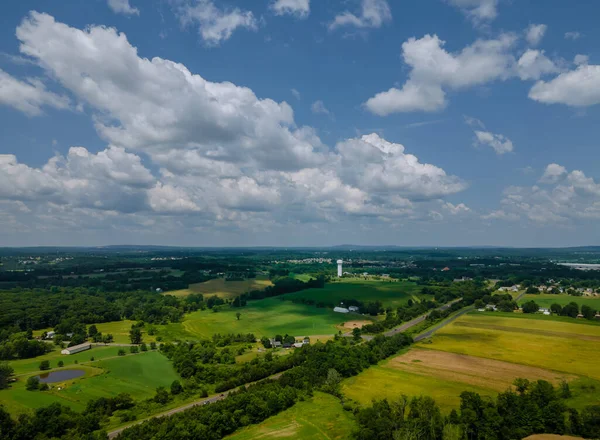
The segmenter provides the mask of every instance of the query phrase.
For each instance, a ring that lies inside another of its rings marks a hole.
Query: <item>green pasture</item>
[[[88,351],[87,363],[75,365],[70,362],[65,362],[63,369],[82,369],[87,373],[80,378],[52,384],[50,391],[26,391],[25,384],[27,377],[39,374],[39,371],[18,377],[18,381],[12,384],[10,388],[0,391],[0,402],[14,415],[57,402],[79,411],[83,410],[89,400],[96,399],[100,397],[111,397],[123,392],[128,393],[135,399],[145,399],[154,395],[156,387],[161,386],[168,387],[178,377],[171,364],[166,357],[156,351],[117,357],[118,347],[110,347],[113,353],[111,357],[106,357],[100,361],[89,362],[89,356],[93,351]],[[36,358],[38,365],[42,358]]]
[[[157,327],[164,340],[189,340],[209,338],[216,333],[254,333],[257,337],[289,334],[299,337],[309,335],[332,335],[338,332],[337,326],[348,319],[347,315],[335,313],[331,310],[284,301],[277,298],[270,298],[251,302],[245,307],[239,308],[224,308],[216,313],[210,310],[198,311],[186,315],[182,322]],[[236,316],[237,312],[241,313],[239,321]]]
[[[352,299],[364,302],[377,301],[381,301],[385,307],[389,307],[396,308],[407,303],[409,299],[418,300],[422,297],[419,293],[422,288],[415,283],[407,281],[399,281],[393,280],[387,281],[356,279],[358,278],[346,279],[342,278],[342,280],[326,284],[324,288],[309,289],[285,295],[286,299],[303,299],[312,300],[316,302],[324,302],[337,304],[344,300]]]
[[[113,343],[128,344],[130,343],[129,333],[133,324],[135,324],[135,321],[129,320],[125,320],[121,321],[115,321],[95,324],[99,332],[103,334],[113,334]],[[156,341],[156,335],[152,336],[148,335],[146,328],[142,328],[143,338],[143,342],[149,343],[150,342]],[[43,332],[47,332],[53,330],[52,328],[37,330],[33,332],[34,337],[39,337]],[[89,325],[87,325],[88,329]]]
[[[187,289],[165,292],[165,294],[180,297],[184,297],[192,294],[199,293],[205,295],[216,295],[225,299],[230,299],[252,290],[262,290],[273,284],[268,278],[259,276],[255,278],[237,281],[228,281],[224,278],[212,279],[202,283],[191,284]]]
[[[574,322],[520,318],[514,318],[519,314],[506,314],[499,316],[492,314],[469,314],[461,317],[451,324],[438,331],[431,340],[420,343],[422,347],[534,366],[569,373],[600,380],[600,326],[584,325]]]
[[[315,440],[344,440],[352,437],[352,433],[357,427],[353,417],[351,413],[343,410],[338,399],[330,395],[319,392],[315,392],[313,397],[306,401],[300,402],[287,410],[266,420],[260,424],[247,427],[226,438],[232,440],[275,439],[281,438]]]
[[[564,294],[526,294],[521,300],[519,305],[532,300],[536,302],[541,307],[550,308],[551,305],[555,303],[559,304],[563,306],[569,303],[574,302],[578,304],[580,308],[584,305],[587,305],[596,310],[600,310],[600,296],[591,297],[581,296],[572,296]]]

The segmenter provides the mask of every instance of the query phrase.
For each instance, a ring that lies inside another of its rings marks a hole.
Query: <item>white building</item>
[[[91,348],[91,344],[89,343],[84,343],[77,345],[63,349],[60,353],[64,355],[69,355],[81,352],[87,350]]]
[[[341,260],[337,260],[337,274],[338,278],[342,277],[343,273],[342,270],[343,260],[339,259]]]
[[[53,339],[56,333],[54,331],[51,331],[47,332],[45,339]]]
[[[350,312],[358,312],[359,310],[360,309],[356,306],[349,306],[348,309]]]
[[[347,308],[341,307],[334,307],[333,311],[335,312],[342,313],[349,313],[349,310]]]

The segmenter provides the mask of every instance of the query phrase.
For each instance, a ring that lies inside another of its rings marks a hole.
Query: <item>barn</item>
[[[65,355],[69,355],[81,352],[87,350],[91,348],[91,343],[84,343],[77,345],[65,348],[66,349],[61,350],[61,354]]]

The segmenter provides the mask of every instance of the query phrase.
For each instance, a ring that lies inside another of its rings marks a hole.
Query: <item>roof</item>
[[[79,344],[74,346],[68,347],[66,349],[71,351],[83,348],[89,348],[91,347],[91,343],[87,342],[85,343]]]

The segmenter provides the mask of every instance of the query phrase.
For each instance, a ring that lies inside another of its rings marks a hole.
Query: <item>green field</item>
[[[157,327],[164,340],[189,340],[210,338],[214,333],[254,333],[257,337],[289,334],[299,337],[309,335],[333,335],[339,330],[335,327],[348,319],[346,315],[335,313],[331,310],[283,301],[278,298],[270,298],[262,300],[248,302],[248,306],[241,308],[226,308],[218,312],[214,312],[210,310],[199,311],[186,315],[182,322]],[[236,317],[237,312],[242,313],[239,321]]]
[[[332,440],[337,439],[341,440],[351,438],[352,431],[357,427],[351,413],[344,411],[338,399],[330,395],[319,392],[315,392],[314,396],[310,399],[299,403],[287,410],[258,424],[243,429],[226,438],[230,440],[275,439],[279,438],[317,440]]]
[[[272,284],[270,280],[265,277],[259,277],[252,279],[248,279],[241,281],[227,281],[223,278],[214,279],[201,283],[191,284],[187,289],[165,292],[165,294],[181,297],[196,293],[207,295],[216,295],[225,299],[230,299],[252,290],[261,290]]]
[[[95,324],[99,332],[103,334],[112,334],[114,343],[126,344],[130,343],[129,333],[131,329],[132,324],[135,324],[135,321],[127,320],[117,321]],[[150,342],[156,341],[156,335],[152,336],[148,335],[146,329],[142,328],[143,338],[143,342],[149,343]],[[38,337],[44,332],[52,331],[52,328],[37,330],[33,332],[34,337]]]
[[[406,281],[386,281],[355,279],[344,279],[331,283],[327,283],[324,288],[316,289],[309,289],[285,295],[286,299],[301,298],[318,302],[332,303],[337,304],[344,300],[353,299],[364,302],[375,301],[381,301],[385,307],[391,307],[396,308],[407,303],[409,299],[418,300],[420,297],[419,293],[422,288],[415,283]]]
[[[526,294],[521,300],[519,305],[525,302],[532,300],[536,302],[541,307],[549,308],[552,304],[556,303],[562,306],[575,301],[580,307],[583,305],[587,305],[596,310],[600,310],[600,296],[598,297],[572,296],[564,294]]]
[[[492,314],[470,314],[463,316],[435,334],[430,343],[421,343],[420,345],[427,348],[517,363],[565,372],[600,380],[600,326],[584,325],[577,322],[570,322],[536,319],[516,318],[505,315],[499,317]]]
[[[154,395],[156,386],[168,386],[178,377],[168,359],[158,352],[150,352],[120,357],[116,356],[118,347],[111,347],[106,350],[102,349],[96,349],[78,354],[85,355],[86,363],[73,364],[77,355],[64,356],[65,365],[64,369],[74,368],[83,370],[87,373],[81,378],[53,384],[51,390],[43,392],[37,391],[26,391],[25,386],[26,378],[33,374],[19,376],[17,382],[13,383],[9,389],[0,391],[0,404],[4,404],[12,414],[17,414],[57,402],[79,411],[83,410],[87,402],[92,399],[114,396],[122,392],[128,393],[135,399],[144,399]],[[111,351],[111,356],[99,361],[89,362],[90,355],[94,354],[97,359],[109,354],[107,350]],[[28,365],[20,365],[17,373],[28,369]],[[38,357],[36,361],[38,365],[42,357]]]

